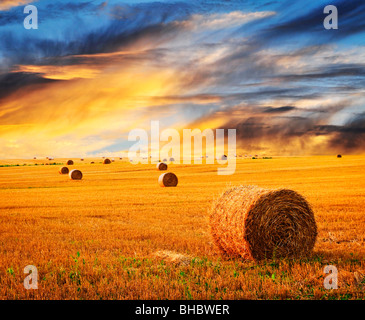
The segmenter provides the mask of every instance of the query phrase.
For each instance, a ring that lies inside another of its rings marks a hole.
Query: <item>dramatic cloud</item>
[[[303,5],[292,1],[220,1],[216,0],[171,2],[167,1],[126,4],[119,0],[71,1],[39,0],[37,4],[40,24],[39,30],[26,30],[21,26],[24,15],[20,7],[11,8],[0,15],[0,158],[31,157],[35,155],[80,156],[122,151],[128,148],[127,135],[132,128],[148,128],[151,120],[161,120],[161,128],[237,128],[238,146],[241,152],[276,154],[320,154],[337,152],[364,153],[365,72],[364,3],[337,1],[340,15],[340,30],[327,30],[323,28],[325,0]]]

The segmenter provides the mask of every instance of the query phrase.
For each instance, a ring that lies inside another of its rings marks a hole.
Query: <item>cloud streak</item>
[[[126,137],[130,129],[148,127],[151,120],[161,120],[161,127],[188,128],[237,128],[238,146],[244,152],[275,154],[323,154],[337,152],[364,153],[365,72],[362,21],[358,15],[364,17],[363,4],[355,1],[358,6],[341,1],[337,2],[343,18],[337,38],[323,27],[323,9],[321,1],[300,9],[293,2],[239,1],[195,1],[125,4],[118,1],[81,1],[77,3],[41,0],[38,4],[40,13],[50,12],[40,19],[40,32],[28,33],[14,24],[22,14],[17,8],[10,9],[0,20],[0,139],[4,146],[0,151],[0,157],[20,157],[51,153],[55,156],[77,155],[82,156],[125,150],[128,146]]]

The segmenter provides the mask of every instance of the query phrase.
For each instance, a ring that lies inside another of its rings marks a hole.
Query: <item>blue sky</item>
[[[127,135],[132,128],[147,128],[151,120],[161,120],[162,127],[185,128],[237,128],[238,148],[243,152],[298,155],[302,154],[363,153],[365,132],[365,3],[361,1],[227,1],[220,0],[190,1],[142,1],[94,0],[68,1],[46,0],[32,1],[2,1],[0,6],[0,141],[2,145],[0,157],[65,156],[87,156],[120,152],[128,148]],[[37,5],[39,16],[39,30],[27,30],[23,28],[24,8],[27,3]],[[323,8],[329,4],[337,6],[339,14],[339,30],[325,30]]]

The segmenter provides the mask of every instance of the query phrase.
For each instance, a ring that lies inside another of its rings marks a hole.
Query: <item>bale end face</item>
[[[304,257],[310,255],[315,243],[317,235],[317,228],[312,209],[306,200],[300,195],[294,191],[285,189],[277,190],[269,190],[251,186],[241,186],[227,190],[213,205],[210,212],[210,229],[213,240],[218,248],[225,256],[242,258],[256,261],[275,258],[289,258]]]
[[[111,160],[109,159],[104,159],[103,164],[111,164]]]
[[[59,170],[59,174],[60,174],[64,175],[69,173],[69,169],[66,167],[61,167]]]
[[[160,186],[163,187],[176,187],[178,183],[178,179],[176,175],[173,173],[165,173],[160,176],[158,181]]]
[[[74,165],[74,162],[72,160],[68,160],[67,163],[67,165]]]
[[[156,167],[157,167],[157,170],[162,171],[166,171],[168,169],[168,165],[162,162],[158,163]]]
[[[73,180],[81,180],[83,177],[83,175],[81,171],[79,170],[72,170],[69,174],[70,179]]]

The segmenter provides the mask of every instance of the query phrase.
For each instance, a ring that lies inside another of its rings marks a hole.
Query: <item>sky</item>
[[[272,155],[364,154],[365,149],[365,2],[361,0],[348,1],[202,0],[183,1],[53,0],[0,0],[0,158],[65,157],[84,157],[116,155],[129,149],[128,132],[138,128],[149,130],[150,121],[160,121],[161,128],[190,129],[237,129],[237,149],[243,153]],[[339,30],[326,30],[322,24],[326,16],[323,12],[324,6],[332,4],[339,9]],[[37,30],[24,28],[24,8],[29,3],[38,8],[39,25]]]

